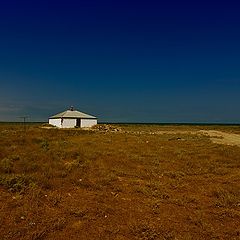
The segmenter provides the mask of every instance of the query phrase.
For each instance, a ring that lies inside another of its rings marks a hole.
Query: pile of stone
[[[100,124],[93,126],[92,129],[97,131],[108,132],[121,132],[121,128],[108,124]]]

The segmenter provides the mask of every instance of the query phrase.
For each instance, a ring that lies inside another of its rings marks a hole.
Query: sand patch
[[[215,143],[229,145],[233,145],[240,146],[240,135],[238,134],[222,132],[223,131],[207,130],[200,130],[200,133],[206,135],[210,136],[211,140]]]

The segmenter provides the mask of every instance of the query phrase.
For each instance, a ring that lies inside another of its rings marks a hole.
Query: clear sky
[[[19,121],[18,116],[26,115],[30,117],[30,121],[47,121],[48,117],[66,109],[72,105],[79,110],[99,117],[99,121],[132,122],[205,122],[240,123],[240,4],[235,1],[141,1],[69,0],[48,1],[40,0],[2,0],[0,4],[0,121]]]

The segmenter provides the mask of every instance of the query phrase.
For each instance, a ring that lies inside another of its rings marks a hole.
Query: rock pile
[[[108,132],[121,132],[121,128],[113,126],[114,125],[106,124],[100,124],[93,126],[92,129],[97,131]]]

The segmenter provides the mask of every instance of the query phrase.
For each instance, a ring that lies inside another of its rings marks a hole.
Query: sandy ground
[[[238,134],[230,133],[226,133],[221,131],[209,130],[201,130],[200,133],[206,135],[210,136],[212,142],[220,144],[233,145],[235,145],[240,146],[240,135]]]
[[[171,130],[173,131],[157,131],[150,134],[176,134],[174,135],[181,134],[188,134],[186,135],[197,134],[206,135],[210,137],[210,138],[213,143],[229,145],[235,146],[239,146],[240,148],[240,134],[228,133],[220,131],[213,130],[187,131],[183,131],[181,130],[177,131]]]
[[[239,146],[240,148],[240,134],[228,133],[220,131],[212,130],[201,130],[199,131],[163,131],[155,132],[155,134],[171,134],[169,133],[176,134],[201,134],[209,136],[211,140],[213,143],[229,145],[235,146]]]

